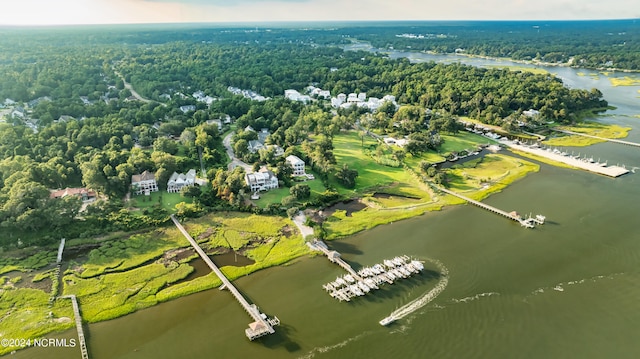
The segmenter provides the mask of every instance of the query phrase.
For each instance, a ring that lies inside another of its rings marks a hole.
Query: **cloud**
[[[317,0],[133,0],[137,1],[153,3],[175,3],[187,5],[206,5],[225,6],[229,7],[261,4],[286,3],[301,3],[314,2]]]

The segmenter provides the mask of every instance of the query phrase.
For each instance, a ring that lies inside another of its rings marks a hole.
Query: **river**
[[[637,358],[640,354],[640,231],[637,223],[640,194],[640,181],[635,173],[615,179],[542,164],[540,170],[484,201],[501,209],[545,214],[547,223],[532,230],[473,206],[459,206],[384,226],[329,244],[354,266],[371,265],[391,256],[405,254],[426,260],[423,274],[346,304],[332,299],[320,286],[344,272],[323,257],[303,258],[287,266],[264,270],[235,281],[240,290],[270,316],[277,315],[283,323],[273,335],[250,343],[243,333],[250,319],[227,291],[210,290],[148,308],[122,318],[86,326],[91,359],[160,358],[566,358]],[[592,71],[550,66],[548,70],[562,78],[568,85],[577,88],[599,88],[611,105],[618,107],[602,120],[634,127],[627,140],[640,142],[640,110],[639,87],[612,87],[605,75]],[[438,267],[427,259],[439,260],[448,269],[448,287],[435,299],[387,328],[377,322],[398,308],[426,294],[438,283]],[[640,167],[640,149],[605,142],[579,151],[631,167]],[[481,66],[513,63],[464,57],[392,52],[391,56],[408,56],[415,61],[459,61]],[[78,348],[48,348],[19,351],[14,358],[61,358],[80,357]],[[58,335],[62,338],[75,338],[75,329]]]

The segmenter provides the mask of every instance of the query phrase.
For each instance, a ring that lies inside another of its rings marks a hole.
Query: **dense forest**
[[[60,236],[90,235],[116,229],[130,230],[164,221],[167,213],[160,208],[138,212],[128,211],[122,201],[130,190],[131,176],[146,170],[155,172],[162,187],[172,172],[204,168],[212,184],[205,190],[190,194],[196,198],[190,210],[194,213],[227,206],[242,207],[243,171],[225,171],[228,159],[222,144],[222,129],[214,121],[229,116],[238,130],[248,126],[270,130],[269,142],[303,158],[324,178],[332,171],[348,184],[356,177],[348,168],[333,169],[332,137],[341,130],[363,125],[370,129],[411,138],[407,151],[413,153],[440,146],[438,131],[456,132],[455,116],[469,116],[489,123],[511,127],[517,121],[526,121],[522,111],[537,108],[542,116],[531,121],[572,121],[578,111],[606,106],[600,92],[569,89],[553,76],[496,69],[482,69],[458,64],[412,63],[405,59],[393,60],[368,52],[344,51],[335,45],[349,42],[346,36],[364,36],[368,28],[354,27],[300,31],[291,28],[268,30],[180,27],[167,30],[150,27],[117,27],[111,32],[101,27],[21,30],[0,29],[0,98],[2,118],[0,132],[0,247],[47,243]],[[332,95],[365,92],[370,97],[395,96],[400,108],[387,104],[371,115],[366,109],[333,109],[328,100],[317,100],[308,105],[284,99],[284,89],[303,90],[311,84],[330,91]],[[237,154],[249,163],[270,165],[282,181],[288,181],[290,170],[269,152],[249,153],[241,144],[255,139],[256,134],[240,130],[234,137]],[[80,201],[49,198],[49,190],[82,186],[92,189],[105,199],[80,214]],[[227,90],[229,86],[250,90],[272,99],[257,102]],[[148,101],[133,97],[124,82],[130,83]],[[200,91],[212,99],[207,103],[200,101],[193,94]],[[388,25],[380,30],[381,36],[397,31]]]
[[[509,58],[517,60],[534,60],[549,63],[556,63],[587,68],[608,68],[640,70],[640,23],[635,20],[617,20],[613,21],[553,21],[483,22],[424,22],[392,24],[385,27],[363,27],[344,29],[345,33],[356,39],[370,42],[373,46],[383,49],[391,47],[401,50],[430,51],[441,53],[452,53],[456,52],[482,56]]]

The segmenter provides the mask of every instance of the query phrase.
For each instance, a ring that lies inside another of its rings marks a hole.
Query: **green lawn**
[[[468,161],[461,165],[457,165],[446,171],[449,187],[451,190],[462,193],[477,200],[481,200],[490,194],[501,190],[513,182],[525,176],[531,172],[537,172],[539,169],[539,165],[517,158],[505,155],[497,154],[490,154],[480,158]]]
[[[439,150],[442,153],[459,152],[463,150],[471,150],[477,148],[481,144],[493,143],[495,142],[483,136],[479,135],[466,131],[461,131],[455,135],[440,135],[444,140],[444,142]]]
[[[471,150],[477,148],[479,145],[489,143],[496,143],[494,141],[482,136],[466,131],[461,131],[455,135],[441,135],[444,141],[444,142],[437,154],[435,151],[427,151],[417,156],[407,155],[405,162],[409,167],[416,171],[419,171],[419,162],[424,161],[431,163],[438,163],[447,159],[443,155],[453,152],[459,152],[463,150]]]
[[[404,183],[413,186],[417,186],[417,180],[408,172],[402,167],[391,167],[378,164],[369,156],[364,153],[363,148],[362,139],[356,131],[350,131],[352,132],[342,133],[334,137],[333,142],[334,148],[334,152],[337,162],[336,169],[346,163],[350,169],[354,169],[358,171],[359,175],[356,181],[356,188],[352,189],[344,188],[332,174],[330,177],[330,182],[341,194],[352,194],[366,190],[397,183]],[[364,142],[364,147],[377,146],[378,142],[374,139],[370,137],[365,137]]]
[[[266,207],[269,203],[280,203],[282,199],[290,195],[290,187],[285,187],[258,193],[260,194],[260,199],[252,201],[258,206],[262,208]],[[301,182],[297,182],[294,184],[305,184],[309,186],[311,190],[311,201],[320,194],[324,192],[325,188],[317,174],[314,175],[316,179],[309,181]]]
[[[141,209],[149,208],[159,203],[168,211],[171,213],[175,213],[175,205],[181,202],[191,203],[193,199],[183,197],[178,193],[169,193],[165,191],[159,191],[157,192],[152,192],[149,196],[141,195],[133,195],[131,198],[130,207]]]

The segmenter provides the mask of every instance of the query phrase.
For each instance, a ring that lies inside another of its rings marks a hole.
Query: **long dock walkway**
[[[344,269],[356,279],[356,280],[361,281],[363,280],[353,268],[346,262],[340,257],[340,253],[334,250],[329,250],[327,246],[324,242],[317,240],[312,241],[314,242],[306,242],[310,248],[322,251],[328,258],[332,262],[336,263]]]
[[[244,332],[250,340],[269,334],[276,333],[272,326],[280,324],[279,318],[275,317],[270,319],[265,315],[261,313],[255,304],[250,304],[227,278],[192,237],[187,232],[174,215],[171,215],[171,219],[176,226],[185,237],[200,256],[216,275],[219,277],[223,284],[220,289],[228,289],[245,310],[254,320]]]
[[[607,138],[596,136],[586,134],[572,131],[556,129],[551,129],[554,131],[572,135],[576,135],[591,138],[610,142],[636,147],[640,147],[640,143],[638,143],[627,141]]]
[[[59,298],[67,299],[71,299],[73,308],[76,326],[79,341],[82,357],[84,359],[89,359],[86,343],[82,325],[82,319],[80,314],[79,307],[76,296],[72,294],[73,295],[68,295],[60,297]]]
[[[529,218],[525,219],[521,217],[521,216],[514,212],[508,212],[475,200],[455,192],[442,187],[436,187],[436,189],[459,198],[464,200],[469,203],[470,203],[494,213],[498,214],[512,220],[519,222],[523,227],[530,228],[534,228],[534,223],[543,224],[545,217],[540,215],[536,216],[536,218]]]
[[[515,143],[514,141],[502,140],[499,142],[512,149],[528,153],[553,160],[562,163],[581,169],[591,172],[615,178],[630,172],[630,171],[623,167],[617,166],[607,166],[606,164],[594,163],[567,155],[559,151],[555,152],[537,147],[529,146]]]

